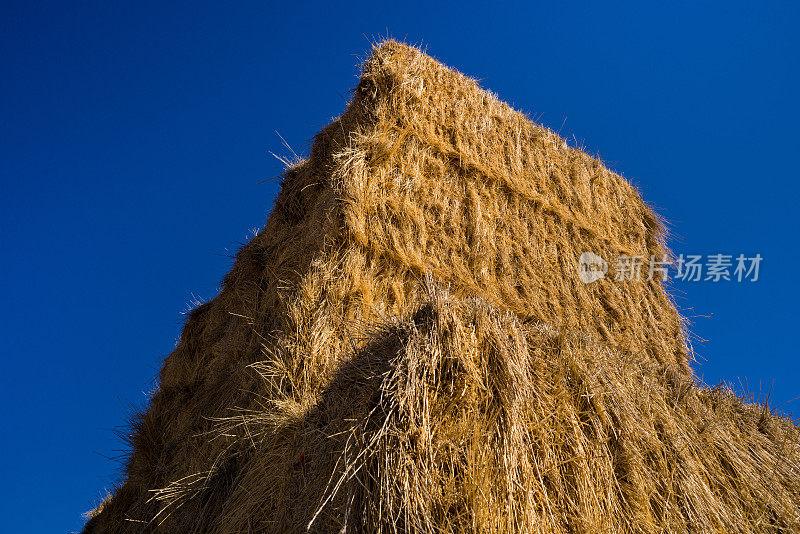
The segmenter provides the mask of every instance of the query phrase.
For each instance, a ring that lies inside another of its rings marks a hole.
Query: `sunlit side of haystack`
[[[771,531],[800,529],[800,434],[794,425],[721,389],[702,389],[694,382],[680,318],[659,280],[621,283],[610,277],[585,285],[577,275],[577,258],[586,250],[607,257],[664,255],[659,222],[630,183],[479,88],[474,82],[409,46],[387,41],[373,50],[346,113],[317,136],[309,159],[286,171],[281,192],[266,227],[240,251],[218,297],[192,312],[176,350],[167,358],[151,405],[135,423],[125,481],[87,524],[87,532],[436,532]]]

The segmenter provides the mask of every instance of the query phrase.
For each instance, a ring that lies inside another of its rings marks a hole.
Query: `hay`
[[[478,87],[475,82],[413,48],[390,41],[374,48],[346,112],[316,137],[309,159],[287,170],[275,207],[264,229],[240,251],[218,297],[191,313],[177,348],[164,362],[158,391],[133,425],[126,479],[88,522],[85,532],[537,532],[800,531],[800,432],[792,423],[721,388],[703,389],[692,375],[682,321],[660,281],[621,283],[611,277],[586,285],[577,277],[577,258],[586,250],[605,257],[665,255],[661,224],[629,182]]]

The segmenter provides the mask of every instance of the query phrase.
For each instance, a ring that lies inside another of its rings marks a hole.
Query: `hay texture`
[[[384,532],[800,532],[800,431],[790,422],[721,388],[702,388],[692,374],[682,321],[660,280],[620,282],[613,275],[587,285],[578,278],[577,261],[584,250],[604,257],[665,255],[660,222],[626,180],[480,88],[475,82],[412,47],[390,41],[373,48],[345,114],[317,134],[309,158],[286,171],[275,207],[264,229],[241,249],[218,297],[191,312],[177,348],[166,360],[149,407],[134,421],[124,481],[90,517],[85,532]]]

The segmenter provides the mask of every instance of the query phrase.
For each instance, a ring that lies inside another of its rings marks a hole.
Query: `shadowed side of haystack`
[[[275,346],[278,332],[295,330],[290,312],[292,297],[328,243],[339,231],[335,196],[328,184],[333,154],[346,142],[345,133],[366,120],[360,116],[364,107],[355,98],[350,110],[318,135],[311,155],[304,164],[287,170],[273,211],[264,229],[238,252],[232,271],[225,276],[219,296],[190,313],[176,350],[167,357],[159,376],[159,387],[146,410],[133,421],[130,438],[131,454],[126,466],[126,480],[102,506],[102,512],[87,523],[87,531],[145,532],[162,521],[171,510],[180,506],[186,517],[202,517],[201,509],[208,509],[199,487],[216,486],[211,477],[219,472],[221,453],[233,457],[239,454],[235,442],[217,438],[218,418],[230,416],[235,408],[248,408],[258,404],[263,386],[258,375],[248,366],[263,359],[265,348]],[[187,495],[201,496],[187,500]]]
[[[472,81],[413,48],[390,41],[374,48],[346,113],[317,136],[309,159],[288,171],[266,228],[242,249],[217,298],[194,311],[187,322],[178,348],[164,361],[159,390],[134,425],[126,480],[86,525],[86,532],[471,532],[732,531],[795,529],[799,527],[798,432],[795,426],[724,391],[698,389],[689,367],[681,320],[659,280],[621,283],[610,277],[584,285],[577,274],[577,258],[586,250],[604,257],[665,255],[659,222],[628,182],[484,91]]]

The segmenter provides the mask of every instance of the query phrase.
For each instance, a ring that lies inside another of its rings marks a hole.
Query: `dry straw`
[[[191,313],[178,347],[164,362],[158,392],[134,423],[125,480],[92,515],[85,532],[686,532],[800,531],[800,432],[792,423],[721,388],[701,388],[692,374],[682,321],[660,281],[619,283],[611,277],[586,285],[577,276],[577,259],[584,250],[604,256],[664,254],[661,223],[627,181],[478,87],[474,81],[443,66],[415,48],[389,41],[374,48],[346,112],[317,136],[309,158],[287,170],[275,208],[264,229],[240,251],[218,297]]]

